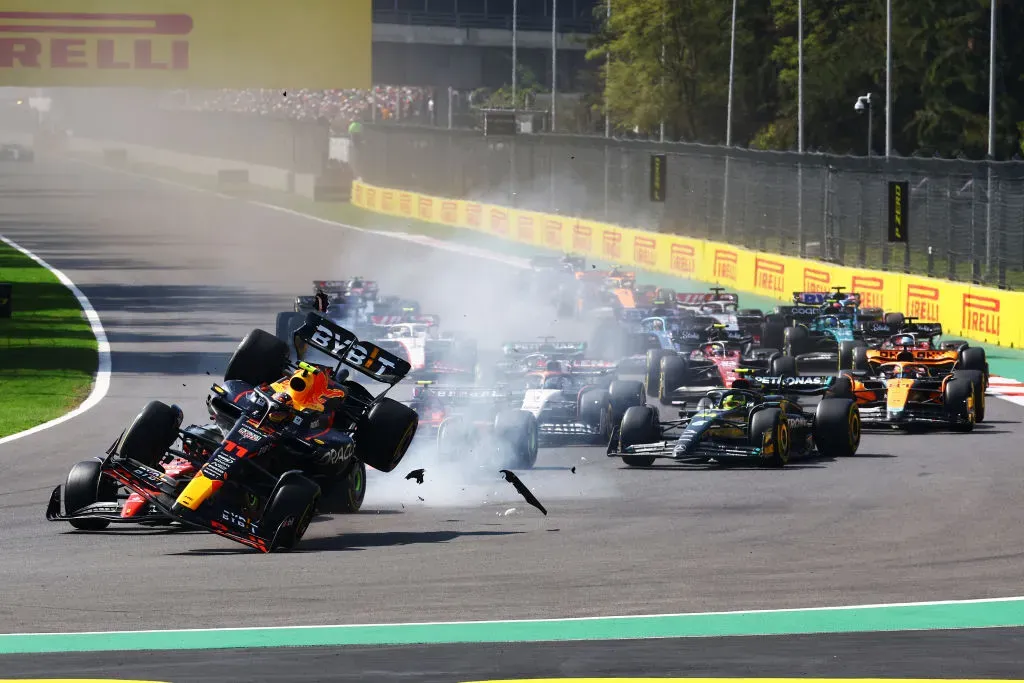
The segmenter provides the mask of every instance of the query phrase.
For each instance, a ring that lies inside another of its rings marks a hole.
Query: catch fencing
[[[905,158],[872,158],[757,151],[682,143],[660,143],[587,136],[529,135],[485,137],[478,131],[373,124],[365,126],[356,162],[359,175],[370,184],[599,220],[610,223],[727,242],[752,249],[823,260],[849,266],[919,274],[1012,289],[1024,289],[1024,163]],[[889,181],[910,183],[907,243],[889,243]],[[651,201],[651,156],[666,154],[664,202]]]

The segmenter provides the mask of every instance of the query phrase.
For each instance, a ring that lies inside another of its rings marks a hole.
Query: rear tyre
[[[768,435],[768,442],[771,452],[765,459],[765,465],[781,468],[789,462],[791,445],[791,439],[788,425],[780,409],[776,408],[766,408],[754,414],[750,424],[749,437],[751,445],[761,447],[765,442],[765,435]]]
[[[792,377],[798,377],[796,359],[788,355],[774,358],[771,362],[770,367],[771,376]]]
[[[795,326],[785,328],[784,333],[784,340],[781,347],[785,355],[792,356],[797,356],[804,352],[808,342],[808,330],[803,327]]]
[[[178,436],[178,430],[182,422],[183,415],[180,409],[175,406],[169,406],[159,401],[150,401],[129,425],[118,444],[117,452],[122,457],[131,459],[151,468],[156,468]]]
[[[904,314],[900,312],[891,312],[885,314],[884,319],[885,324],[897,329],[905,323],[906,319]]]
[[[782,349],[785,342],[785,324],[781,322],[775,322],[767,321],[762,327],[760,345],[764,348],[773,348]],[[767,317],[772,319],[772,316]]]
[[[829,398],[841,398],[855,400],[855,395],[853,389],[853,383],[850,377],[846,375],[840,375],[829,389],[826,395]]]
[[[276,381],[283,376],[285,366],[289,358],[289,345],[284,341],[260,329],[254,329],[242,340],[229,361],[224,376],[225,381],[238,380],[254,386]]]
[[[851,369],[856,372],[868,372],[870,369],[867,353],[868,349],[865,347],[857,347],[853,349],[851,364]]]
[[[101,463],[95,460],[81,461],[73,466],[68,475],[64,489],[64,502],[66,514],[70,515],[90,505],[100,502],[116,501],[118,486],[115,481],[103,476]],[[110,521],[97,519],[72,519],[68,522],[77,530],[96,531],[108,528]]]
[[[316,510],[322,492],[315,482],[301,475],[291,475],[279,486],[266,506],[260,525],[264,529],[272,533],[271,552],[286,552],[295,548],[306,532]],[[282,527],[283,522],[288,524]]]
[[[390,398],[384,398],[373,406],[367,415],[358,422],[355,436],[356,444],[355,455],[361,462],[382,472],[390,472],[395,469],[404,457],[416,433],[419,420],[417,413],[411,408]]]
[[[635,380],[616,380],[611,383],[608,389],[612,408],[612,424],[619,424],[627,409],[631,407],[645,404],[646,400],[645,392],[643,383]]]
[[[623,452],[627,447],[641,444],[657,442],[661,437],[656,410],[650,406],[635,406],[630,408],[624,413],[619,432],[619,451]],[[652,465],[656,458],[652,456],[630,455],[623,455],[622,460],[628,467],[648,467]]]
[[[506,451],[508,456],[505,460],[510,469],[531,469],[535,466],[538,454],[539,444],[539,429],[535,416],[529,412],[521,410],[512,410],[497,414],[495,421],[495,435],[500,445],[498,451]]]
[[[822,455],[828,457],[849,457],[855,455],[860,445],[862,429],[859,409],[855,401],[849,397],[822,398],[816,409],[814,428],[814,439],[817,450]],[[843,377],[842,379],[849,383],[849,378]]]
[[[984,421],[985,415],[985,381],[984,374],[977,370],[964,370],[955,373],[955,378],[967,380],[972,383],[973,390],[972,394],[974,406],[975,418],[975,423],[980,423]]]
[[[664,405],[670,405],[672,393],[678,388],[685,385],[688,374],[688,360],[679,356],[667,356],[661,359],[659,371],[658,399]]]
[[[665,349],[649,349],[646,354],[645,378],[644,381],[646,396],[657,397],[660,378],[660,365],[661,359],[667,355],[671,355],[671,352]]]
[[[983,348],[971,347],[960,350],[959,359],[959,367],[963,370],[972,370],[980,372],[984,375],[987,371],[988,367],[985,350]]]
[[[838,350],[838,371],[853,370],[853,359],[854,353],[857,348],[867,348],[866,343],[862,340],[854,340],[852,341],[843,341],[839,343]]]
[[[578,416],[581,423],[594,427],[598,430],[596,440],[600,443],[608,444],[613,424],[612,415],[612,406],[609,393],[603,390],[591,390],[586,392],[580,397],[578,405]]]

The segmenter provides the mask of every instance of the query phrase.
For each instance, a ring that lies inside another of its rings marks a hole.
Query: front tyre
[[[321,494],[319,486],[311,480],[301,475],[290,475],[276,490],[267,505],[260,524],[261,528],[272,533],[271,552],[286,552],[295,548],[306,532],[316,510]]]
[[[159,401],[150,401],[129,425],[118,444],[117,452],[121,457],[131,459],[151,468],[156,468],[178,436],[178,431],[183,419],[182,411],[176,406],[169,406]]]
[[[814,427],[814,442],[819,453],[826,457],[849,457],[855,455],[860,445],[862,427],[858,405],[852,398],[822,398],[816,409]]]
[[[623,417],[619,431],[619,452],[623,453],[627,447],[656,442],[660,440],[661,434],[656,410],[651,406],[635,406],[627,409]],[[642,455],[622,455],[622,460],[628,467],[647,467],[652,466],[656,458],[652,456]]]
[[[64,501],[66,514],[70,515],[90,505],[100,502],[116,502],[118,487],[115,481],[103,476],[101,463],[95,459],[80,462],[73,466],[68,475],[64,489]],[[107,528],[110,524],[107,520],[97,519],[70,519],[69,522],[76,530],[97,531]]]
[[[782,468],[790,461],[791,437],[789,427],[781,410],[777,408],[766,408],[755,413],[750,421],[749,438],[751,445],[758,447],[764,447],[768,452],[765,462],[768,466]]]

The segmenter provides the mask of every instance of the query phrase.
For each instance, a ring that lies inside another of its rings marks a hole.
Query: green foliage
[[[588,57],[599,65],[603,90],[615,127],[653,132],[664,120],[672,138],[718,144],[725,140],[732,0],[612,0],[611,17],[606,20],[604,3],[595,12],[604,25],[589,47]],[[983,157],[988,147],[989,3],[985,0],[893,0],[893,146],[895,153]],[[886,0],[803,0],[805,148],[864,155],[866,148],[867,114],[858,114],[852,106],[858,96],[872,92],[873,152],[884,153],[886,37]],[[733,113],[733,144],[768,149],[796,149],[798,133],[798,0],[738,0]],[[1014,40],[1024,28],[1024,6],[1003,1],[999,9],[997,45],[997,157],[1020,153],[1023,133],[1016,124],[1024,118],[1024,41]],[[604,110],[603,100],[594,109]]]

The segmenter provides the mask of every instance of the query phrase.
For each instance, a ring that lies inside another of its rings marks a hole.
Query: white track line
[[[72,292],[82,309],[96,339],[98,348],[98,366],[91,392],[85,401],[69,413],[32,428],[16,433],[0,439],[0,445],[40,432],[63,423],[87,411],[99,403],[108,392],[111,378],[111,361],[110,346],[99,316],[87,298],[70,278],[30,251],[4,236],[0,236],[1,241],[22,253],[56,276],[59,281]]]

